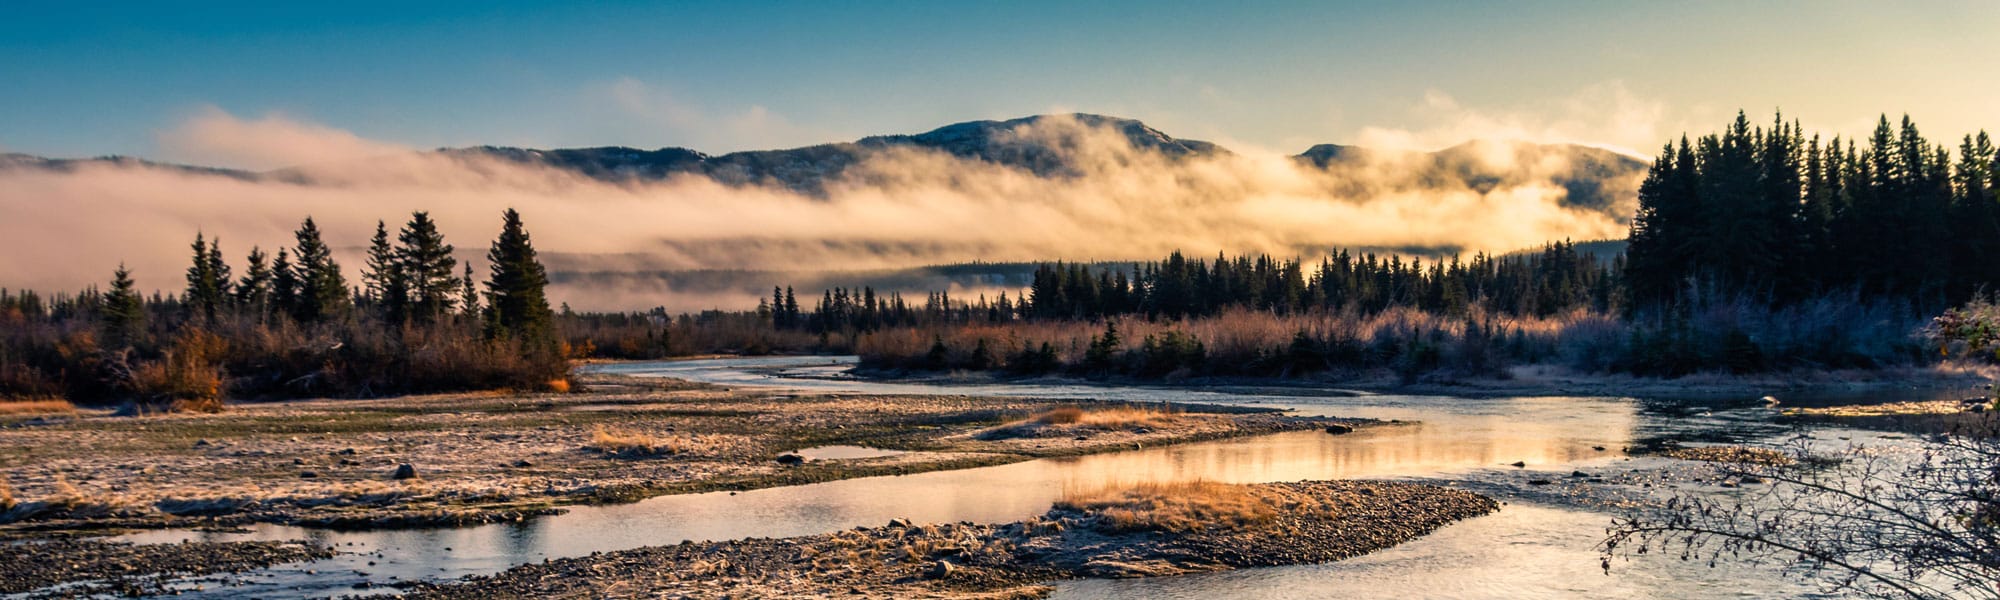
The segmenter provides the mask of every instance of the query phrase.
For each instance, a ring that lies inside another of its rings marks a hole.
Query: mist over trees
[[[507,210],[490,256],[494,263],[483,309],[468,266],[462,278],[453,251],[427,213],[417,211],[392,239],[385,224],[379,222],[367,252],[361,287],[350,287],[316,223],[307,217],[295,233],[296,246],[278,249],[274,258],[255,247],[246,256],[241,278],[234,277],[219,240],[196,233],[182,294],[142,297],[121,265],[107,287],[47,297],[32,291],[0,293],[0,397],[62,397],[88,404],[133,402],[148,409],[213,409],[221,397],[361,396],[478,388],[538,388],[567,379],[567,350],[552,328],[553,316],[543,295],[547,280],[519,213]]]
[[[1885,117],[1867,140],[1821,139],[1781,117],[1759,128],[1740,115],[1720,132],[1665,145],[1640,188],[1627,251],[1605,251],[1606,244],[1562,241],[1515,253],[1423,258],[1342,250],[1307,258],[1220,254],[1206,259],[1175,252],[1149,262],[1041,264],[1025,289],[969,298],[938,290],[916,299],[863,286],[802,292],[778,283],[756,311],[584,313],[551,310],[548,279],[519,212],[505,211],[481,280],[423,211],[396,228],[379,220],[367,243],[358,286],[350,285],[315,220],[304,219],[288,248],[252,249],[232,266],[219,239],[196,232],[181,294],[143,297],[122,268],[105,288],[55,295],[0,291],[0,396],[72,396],[88,402],[134,397],[141,368],[198,353],[215,383],[148,384],[193,397],[212,387],[243,397],[354,396],[479,387],[538,387],[563,377],[568,357],[653,358],[704,353],[857,352],[873,367],[1141,376],[1360,376],[1385,370],[1402,378],[1500,376],[1519,365],[1558,365],[1584,371],[1673,377],[1702,371],[1874,368],[1993,353],[1997,317],[1990,303],[1969,302],[2000,277],[2000,170],[1988,135],[1965,135],[1955,152],[1926,140],[1907,118],[1897,128]]]

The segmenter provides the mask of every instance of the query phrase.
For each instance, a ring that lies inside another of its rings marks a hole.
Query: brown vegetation
[[[1066,494],[1055,507],[1083,512],[1100,527],[1115,531],[1157,531],[1180,532],[1248,526],[1266,522],[1287,508],[1266,490],[1255,487],[1208,482],[1178,482],[1174,483],[1150,483],[1129,487],[1104,489],[1089,493]]]
[[[1129,429],[1139,427],[1158,427],[1173,423],[1181,417],[1178,411],[1167,409],[1124,405],[1126,406],[1093,407],[1089,409],[1073,406],[1060,407],[1036,415],[1029,421],[1047,425],[1078,425],[1103,429]]]
[[[640,457],[664,456],[688,453],[702,446],[699,438],[687,436],[659,436],[644,432],[621,427],[600,425],[593,430],[590,443],[586,449],[607,454]]]
[[[0,415],[33,415],[56,414],[76,414],[76,407],[68,401],[59,399],[44,399],[38,400],[0,401]]]

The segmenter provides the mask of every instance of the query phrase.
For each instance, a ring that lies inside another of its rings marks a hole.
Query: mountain
[[[1131,148],[1177,160],[1230,154],[1228,150],[1209,142],[1176,138],[1136,120],[1089,114],[1033,116],[1002,121],[973,121],[948,125],[918,134],[869,136],[852,142],[712,155],[677,146],[648,150],[625,147],[542,149],[490,146],[438,149],[434,155],[464,160],[489,160],[556,169],[614,183],[664,179],[679,174],[699,174],[732,185],[775,184],[810,195],[825,195],[825,185],[874,154],[905,148],[927,150],[1028,171],[1042,177],[1078,176],[1079,140],[1064,136],[1070,123],[1117,133]],[[1567,206],[1622,213],[1647,165],[1641,160],[1607,150],[1578,145],[1475,141],[1429,153],[1383,150],[1332,144],[1314,145],[1293,159],[1360,182],[1373,181],[1385,165],[1398,171],[1393,178],[1401,188],[1460,186],[1483,192],[1502,186],[1543,181],[1568,190]],[[247,179],[261,178],[309,184],[315,179],[310,168],[292,168],[261,173],[159,163],[124,157],[88,159],[50,159],[18,154],[0,155],[0,170],[25,168],[66,171],[97,164],[146,166]],[[1358,183],[1349,191],[1362,198],[1374,189]],[[1038,135],[1022,135],[1025,130],[1053,124]]]
[[[849,168],[876,153],[902,148],[935,150],[959,157],[1023,169],[1044,177],[1077,175],[1069,149],[1018,133],[1062,117],[1089,128],[1110,130],[1121,134],[1133,148],[1177,158],[1210,155],[1227,151],[1212,143],[1174,138],[1135,120],[1086,114],[1062,115],[1041,115],[1003,121],[974,121],[948,125],[920,134],[869,136],[853,142],[826,144],[791,149],[747,151],[711,156],[687,149],[670,147],[652,151],[621,147],[543,150],[489,146],[439,150],[451,156],[482,157],[569,170],[607,181],[660,179],[678,173],[699,173],[729,184],[778,184],[804,193],[822,194],[826,182],[836,179]]]

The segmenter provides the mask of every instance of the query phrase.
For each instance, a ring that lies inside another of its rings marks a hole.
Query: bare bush
[[[1724,475],[1739,480],[1755,479],[1771,484],[1762,490],[1737,499],[1681,492],[1660,506],[1638,509],[1616,520],[1601,548],[1607,571],[1613,559],[1655,554],[1712,564],[1735,560],[1770,563],[1821,579],[1828,591],[1898,599],[2000,598],[2000,444],[1989,429],[1979,433],[1937,436],[1900,452],[1889,448],[1854,446],[1829,455],[1815,454],[1802,439],[1787,449],[1794,464],[1724,463]]]

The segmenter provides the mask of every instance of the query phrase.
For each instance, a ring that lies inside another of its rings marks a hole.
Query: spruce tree
[[[344,316],[351,303],[351,297],[338,263],[332,258],[330,249],[323,241],[320,232],[312,218],[307,217],[295,235],[297,243],[294,249],[295,268],[299,287],[294,317],[305,323],[319,322]]]
[[[191,265],[186,272],[186,280],[187,286],[184,298],[184,302],[191,315],[206,320],[214,320],[222,302],[220,285],[210,258],[209,246],[202,234],[198,233],[196,239],[191,246],[193,251]]]
[[[391,246],[385,223],[379,220],[366,257],[366,267],[363,274],[365,294],[376,306],[384,320],[393,324],[401,324],[408,317],[409,287],[402,258],[395,248]]]
[[[457,275],[457,262],[452,255],[454,247],[446,242],[427,212],[417,211],[398,235],[400,256],[407,283],[412,315],[421,322],[434,322],[450,314],[454,305],[453,295],[460,289],[461,282]]]
[[[301,283],[297,268],[290,260],[287,249],[280,247],[272,263],[271,309],[273,314],[290,318],[299,312]]]
[[[517,211],[510,208],[503,214],[503,230],[489,250],[488,259],[491,264],[491,276],[487,284],[487,332],[490,337],[509,337],[520,340],[531,346],[553,345],[552,314],[544,292],[548,279]]]
[[[241,309],[261,319],[267,315],[271,305],[272,285],[273,274],[267,262],[267,258],[260,248],[254,247],[248,256],[245,275],[235,287],[236,303]]]
[[[481,312],[480,301],[472,265],[469,260],[463,267],[463,275],[460,279],[461,289],[459,296],[460,314],[468,320],[478,317]]]
[[[208,270],[215,277],[217,303],[219,307],[228,307],[234,303],[232,270],[223,257],[219,235],[211,239],[207,258]]]
[[[121,263],[115,272],[110,289],[104,299],[104,334],[107,345],[112,347],[127,346],[136,342],[143,329],[145,315],[142,297],[135,291],[135,282],[131,279],[129,270]]]

